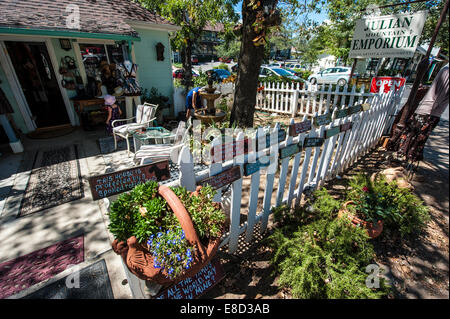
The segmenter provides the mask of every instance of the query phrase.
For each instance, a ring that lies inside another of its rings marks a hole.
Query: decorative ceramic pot
[[[369,236],[369,237],[373,239],[377,237],[382,233],[383,227],[383,222],[382,220],[378,220],[376,224],[369,222],[363,220],[350,213],[348,209],[347,208],[348,205],[354,205],[356,204],[352,201],[348,201],[343,204],[343,208],[339,211],[338,216],[340,218],[344,217],[346,215],[351,221],[354,226],[360,226],[364,227],[364,228]]]
[[[173,279],[167,278],[167,271],[154,267],[153,257],[147,246],[140,245],[134,236],[130,237],[127,242],[114,240],[112,247],[114,252],[122,257],[129,271],[141,279],[155,282],[161,285],[165,285],[183,280],[194,275],[211,261],[218,249],[221,240],[221,236],[209,242],[206,247],[201,243],[195,229],[192,221],[188,212],[181,201],[177,196],[169,187],[161,185],[158,189],[158,194],[165,199],[180,223],[181,226],[185,233],[185,237],[189,244],[195,246],[195,252],[193,255],[193,261],[192,266],[179,277]],[[198,186],[195,192],[191,193],[191,196],[197,196],[201,186]],[[215,204],[220,208],[220,203]]]

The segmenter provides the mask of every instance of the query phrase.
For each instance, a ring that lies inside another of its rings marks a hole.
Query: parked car
[[[231,74],[231,72],[227,70],[221,69],[212,69],[205,72],[207,73],[211,73],[211,76],[214,81],[218,82],[222,82],[224,79],[228,78]]]
[[[292,71],[280,68],[272,68],[264,66],[262,66],[260,70],[260,74],[259,77],[262,78],[269,76],[287,77],[288,78],[297,81],[301,82],[305,85],[306,89],[310,84],[309,82],[303,79],[298,76]]]
[[[300,80],[300,78],[291,72],[279,67],[270,67],[262,66],[260,70],[259,78],[260,77],[275,76],[282,77],[286,77],[290,78],[294,80]]]
[[[299,69],[303,70],[304,69],[301,64],[295,63],[287,63],[285,66],[285,68],[292,69]]]
[[[184,78],[184,69],[178,69],[173,72],[173,78]],[[199,76],[199,74],[196,70],[192,70],[192,76],[195,77]]]
[[[228,57],[220,57],[219,60],[219,62],[227,63],[231,63],[232,59]]]
[[[281,68],[283,67],[283,63],[279,62],[276,62],[269,64],[268,67],[273,68]]]
[[[191,63],[194,64],[198,64],[199,62],[198,57],[196,55],[192,55],[191,58]]]
[[[338,84],[339,86],[343,86],[349,82],[351,71],[351,67],[331,67],[333,68],[328,68],[321,71],[317,73],[312,74],[308,77],[308,81],[312,84]]]

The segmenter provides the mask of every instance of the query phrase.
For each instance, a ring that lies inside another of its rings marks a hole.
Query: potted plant
[[[192,193],[181,187],[171,188],[164,186],[160,186],[155,182],[149,182],[137,186],[131,191],[120,196],[117,201],[111,203],[109,229],[116,238],[112,244],[113,250],[122,257],[129,270],[140,279],[153,281],[162,285],[167,285],[192,276],[207,264],[217,252],[224,229],[225,216],[219,204],[211,202],[215,192],[210,186],[198,187],[196,191]]]
[[[382,233],[383,229],[384,220],[388,215],[392,214],[392,206],[385,196],[375,191],[373,183],[368,176],[359,175],[350,182],[351,191],[348,193],[347,200],[339,212],[337,217],[342,217],[345,215],[351,220],[353,225],[360,226],[365,228],[370,238],[376,238]]]
[[[383,227],[383,220],[379,219],[367,218],[368,214],[366,214],[366,210],[356,203],[352,201],[348,201],[343,204],[342,210],[339,210],[338,217],[342,219],[345,215],[350,219],[353,225],[357,227],[362,227],[366,230],[369,237],[373,239],[377,237],[382,233]]]

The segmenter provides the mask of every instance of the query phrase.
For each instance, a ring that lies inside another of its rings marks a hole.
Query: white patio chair
[[[155,116],[158,105],[145,103],[142,105],[138,105],[136,111],[136,116],[128,119],[119,119],[112,122],[114,142],[115,144],[115,151],[117,148],[117,136],[121,137],[125,139],[127,143],[127,155],[130,156],[130,149],[129,138],[134,130],[142,129],[153,125],[152,122],[156,120]],[[135,122],[133,122],[121,125],[115,126],[116,123],[121,122],[127,122],[132,120],[135,119]]]
[[[135,159],[137,159],[140,161],[140,165],[157,162],[159,161],[172,159],[175,162],[177,162],[178,156],[180,151],[187,141],[189,137],[189,131],[192,125],[189,120],[187,128],[185,122],[180,122],[175,135],[173,144],[161,144],[143,145],[140,149],[135,155]]]

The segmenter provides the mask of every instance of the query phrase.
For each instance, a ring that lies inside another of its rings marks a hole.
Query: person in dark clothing
[[[199,109],[203,108],[202,103],[202,99],[198,91],[202,88],[200,87],[196,87],[189,91],[186,98],[186,120],[190,118],[192,112],[194,112]]]

